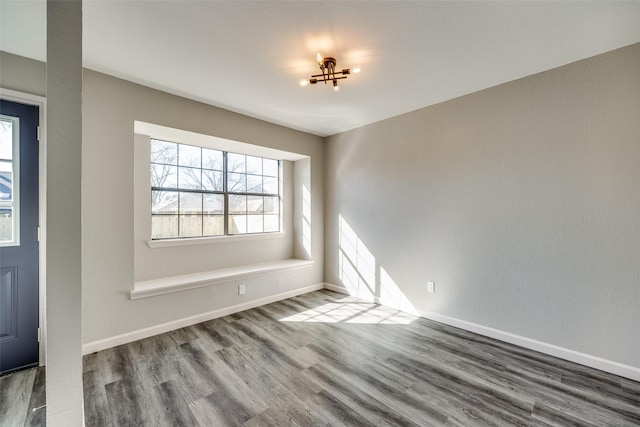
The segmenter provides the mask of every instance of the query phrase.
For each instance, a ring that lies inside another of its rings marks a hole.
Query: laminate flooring
[[[45,426],[46,411],[45,400],[45,367],[40,367],[20,371],[0,377],[0,426],[4,427]]]
[[[86,426],[442,426],[640,426],[640,383],[373,304],[327,291],[318,291],[96,353],[84,357],[84,389]],[[0,377],[0,426],[45,426],[44,368],[36,368]]]
[[[640,383],[380,306],[322,290],[84,356],[84,388],[86,425],[93,426],[488,426],[516,425],[539,426],[640,426]]]

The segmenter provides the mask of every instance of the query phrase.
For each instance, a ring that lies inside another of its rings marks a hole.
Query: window
[[[276,160],[217,150],[155,139],[151,139],[151,193],[152,239],[182,238],[276,232],[280,232],[280,162]]]
[[[16,246],[19,242],[19,228],[18,224],[19,212],[18,194],[19,190],[18,180],[19,176],[18,170],[18,137],[19,121],[18,117],[0,116],[0,246]]]

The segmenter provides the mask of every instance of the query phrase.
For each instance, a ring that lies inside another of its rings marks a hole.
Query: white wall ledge
[[[130,293],[130,298],[133,300],[155,296],[192,289],[200,288],[242,279],[263,274],[309,267],[314,264],[314,260],[287,259],[277,261],[234,267],[219,269],[203,272],[135,282],[134,288]]]

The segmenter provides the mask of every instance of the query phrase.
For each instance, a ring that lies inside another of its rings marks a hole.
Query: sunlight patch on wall
[[[411,302],[401,290],[384,268],[380,267],[380,295],[379,302],[383,305],[417,315],[418,311]]]
[[[382,304],[392,309],[400,310],[417,316],[418,311],[391,276],[386,270],[376,263],[376,259],[373,254],[358,236],[354,230],[341,214],[339,215],[338,266],[339,280],[350,296],[355,298]]]
[[[302,209],[303,213],[302,224],[302,232],[303,247],[305,251],[308,258],[312,257],[311,256],[311,195],[309,190],[305,184],[302,189],[303,191],[303,201]]]
[[[371,300],[375,297],[376,269],[375,257],[358,237],[350,225],[339,214],[339,277],[344,287],[346,287],[350,295],[365,299]]]

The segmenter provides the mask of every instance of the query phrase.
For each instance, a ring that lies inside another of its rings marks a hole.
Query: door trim
[[[46,179],[46,98],[42,96],[25,93],[7,89],[0,88],[0,98],[10,101],[39,107],[39,208],[39,221],[40,233],[39,256],[39,329],[40,333],[39,352],[39,365],[44,367],[46,360],[46,260]]]

